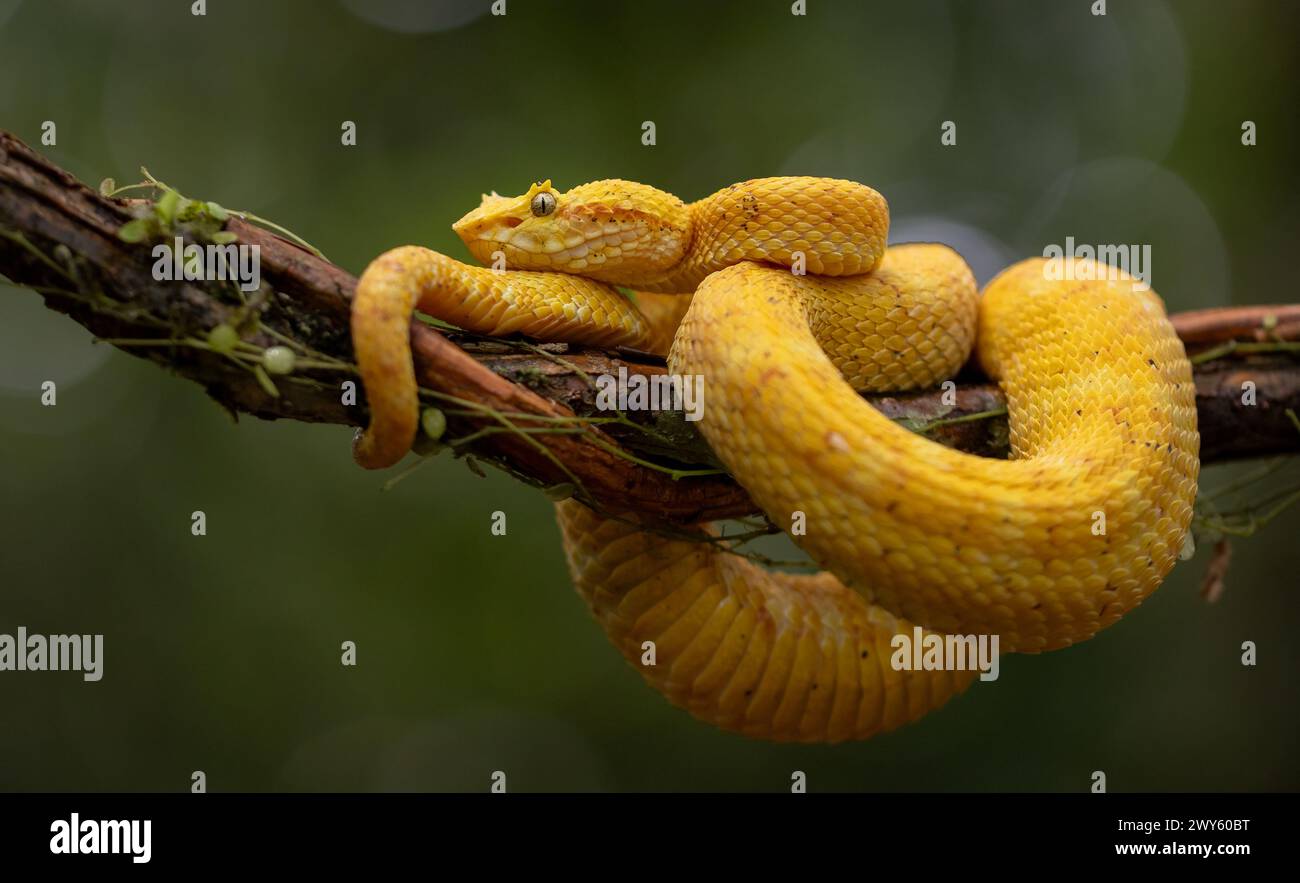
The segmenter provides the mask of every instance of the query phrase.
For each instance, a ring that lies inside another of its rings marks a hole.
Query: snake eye
[[[531,211],[534,216],[541,217],[551,214],[556,208],[556,198],[551,192],[545,191],[541,191],[534,196],[531,202]]]

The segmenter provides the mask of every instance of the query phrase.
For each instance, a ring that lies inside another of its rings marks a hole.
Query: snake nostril
[[[518,226],[522,223],[522,219],[513,217],[505,217],[503,221],[504,226],[512,229]]]

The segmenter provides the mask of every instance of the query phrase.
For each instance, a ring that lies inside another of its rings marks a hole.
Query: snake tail
[[[382,254],[367,267],[356,286],[351,313],[352,344],[371,412],[371,424],[354,440],[353,457],[359,465],[372,469],[389,467],[406,455],[417,434],[419,402],[410,345],[410,321],[416,309],[469,331],[497,337],[519,332],[538,339],[602,346],[646,344],[653,330],[627,298],[608,285],[580,277],[553,273],[496,270],[472,266],[420,246],[403,246]]]

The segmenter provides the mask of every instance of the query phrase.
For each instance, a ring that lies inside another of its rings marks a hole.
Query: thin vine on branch
[[[139,185],[92,190],[9,134],[0,132],[0,273],[90,330],[97,338],[195,381],[231,414],[358,426],[367,420],[363,389],[354,402],[343,393],[346,381],[359,385],[352,359],[347,316],[356,278],[285,229],[254,215],[187,198],[151,176]],[[662,358],[643,353],[481,338],[422,319],[412,324],[411,341],[423,398],[446,418],[437,443],[425,439],[425,450],[448,447],[471,466],[488,462],[556,497],[573,496],[603,510],[675,525],[758,514],[747,494],[726,475],[702,438],[679,412],[600,411],[592,378],[602,374],[656,375],[666,372]],[[1300,453],[1300,304],[1198,311],[1172,317],[1194,362],[1204,463]],[[865,397],[892,420],[948,446],[988,456],[1006,456],[1009,448],[1005,401],[997,387],[968,367],[958,379],[955,399],[938,391]],[[260,250],[261,288],[247,293],[228,282],[155,280],[151,244],[174,235],[186,241],[256,245]],[[1232,511],[1216,511],[1205,516],[1221,536],[1245,529]]]

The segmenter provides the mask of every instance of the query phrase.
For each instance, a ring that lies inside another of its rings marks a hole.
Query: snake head
[[[572,273],[606,281],[631,284],[666,270],[680,261],[690,240],[689,209],[675,197],[646,185],[617,180],[598,181],[559,193],[548,180],[533,184],[525,194],[509,197],[485,193],[479,206],[452,225],[477,260],[491,266],[515,270],[548,270]]]
[[[521,244],[530,246],[537,242],[544,243],[552,234],[553,224],[545,222],[545,214],[534,213],[534,207],[547,214],[553,213],[558,196],[552,187],[550,180],[534,183],[523,196],[503,197],[494,192],[483,195],[479,207],[469,212],[453,225],[453,229],[464,241],[476,259],[485,264],[493,264],[493,252],[515,250]]]

